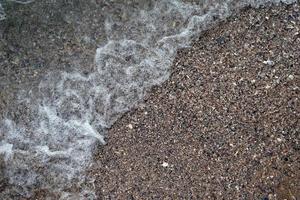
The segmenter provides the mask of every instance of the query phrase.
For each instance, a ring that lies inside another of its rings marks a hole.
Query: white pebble
[[[170,165],[166,162],[163,162],[162,165],[164,167],[168,167]]]
[[[129,129],[133,129],[133,125],[132,124],[128,124],[127,126]]]
[[[274,65],[274,62],[269,59],[267,61],[263,61],[263,63],[271,66]]]
[[[294,76],[293,75],[289,75],[288,78],[288,79],[293,80],[294,78]]]
[[[272,87],[270,85],[266,85],[265,88],[268,89]]]

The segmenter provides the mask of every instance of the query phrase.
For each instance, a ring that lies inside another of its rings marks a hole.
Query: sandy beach
[[[300,199],[299,113],[299,102],[300,38],[299,32],[300,22],[300,7],[297,5],[256,9],[246,9],[240,14],[206,32],[192,44],[192,48],[181,50],[173,64],[171,78],[161,86],[152,89],[144,103],[118,121],[108,133],[107,145],[100,149],[95,158],[95,164],[91,172],[96,178],[95,183],[99,199],[265,199],[291,200]]]
[[[199,199],[300,200],[300,109],[299,105],[300,39],[300,4],[273,6],[265,8],[246,8],[195,38],[190,48],[179,50],[171,68],[171,76],[166,82],[151,89],[141,103],[118,120],[107,133],[106,144],[97,146],[93,156],[94,162],[88,171],[88,177],[96,182],[84,183],[87,188],[96,193],[98,199]],[[45,75],[53,71],[78,72],[87,77],[95,68],[94,58],[96,49],[107,42],[104,29],[105,15],[102,9],[107,13],[115,12],[116,18],[123,18],[115,7],[119,1],[94,1],[77,3],[64,1],[59,1],[54,4],[37,1],[33,4],[13,6],[7,8],[8,19],[0,23],[0,120],[9,118],[25,127],[34,121],[38,114],[30,110],[31,104],[23,100],[21,104],[16,100],[18,95],[25,99],[31,95],[38,99],[40,94],[38,85]],[[5,170],[4,156],[0,155],[0,193],[11,190],[14,194],[4,194],[14,199],[26,199],[19,196],[18,186],[10,185]],[[59,199],[60,194],[47,190],[48,185],[42,185],[42,181],[33,184],[35,196],[27,199]],[[67,181],[65,186],[70,193],[83,192]],[[128,7],[146,3],[142,1],[128,1]],[[42,172],[46,165],[37,164],[33,170]],[[51,183],[52,175],[46,180]]]

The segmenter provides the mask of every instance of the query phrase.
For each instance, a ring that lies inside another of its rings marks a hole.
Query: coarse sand
[[[101,147],[95,157],[95,163],[90,172],[96,179],[95,185],[99,199],[265,199],[293,200],[300,199],[299,110],[300,33],[300,9],[299,4],[288,6],[254,9],[249,8],[201,35],[193,44],[191,48],[181,50],[174,62],[170,79],[161,86],[154,87],[145,100],[145,102],[119,120],[108,133],[108,145]]]

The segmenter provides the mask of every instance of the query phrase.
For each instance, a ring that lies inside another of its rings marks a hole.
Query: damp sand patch
[[[79,33],[81,39],[79,43],[93,44],[98,46],[94,50],[94,58],[86,63],[85,51],[78,45],[67,45],[72,55],[67,56],[69,63],[61,65],[60,60],[50,59],[45,62],[41,62],[41,66],[47,68],[48,63],[51,68],[47,73],[41,76],[38,83],[29,91],[20,82],[21,88],[14,98],[15,104],[21,112],[8,111],[3,117],[0,128],[1,138],[1,153],[5,161],[4,174],[9,183],[9,187],[5,187],[1,194],[5,199],[10,198],[14,195],[21,195],[28,198],[32,196],[35,190],[49,191],[62,199],[72,198],[76,196],[82,198],[96,198],[93,183],[96,179],[86,176],[85,170],[93,164],[93,153],[97,145],[104,144],[107,131],[118,118],[137,104],[152,86],[160,84],[168,79],[171,66],[179,48],[190,47],[191,40],[197,35],[219,21],[228,17],[242,8],[249,5],[257,7],[267,2],[255,2],[243,1],[238,4],[228,1],[220,3],[216,2],[205,5],[205,9],[198,5],[176,1],[152,2],[148,5],[120,3],[99,3],[98,8],[92,15],[79,11],[84,17],[82,23],[78,23],[78,17],[70,12],[65,16],[60,14],[55,16],[61,18],[67,23],[73,23],[79,26],[74,28],[75,34],[80,28],[87,27],[88,17],[96,17],[100,10],[105,19],[100,23],[99,32],[105,34],[105,39],[97,41],[97,29],[83,34]],[[62,43],[49,43],[55,47],[69,42],[62,39]],[[61,59],[65,58],[63,53]],[[16,68],[21,65],[16,64]]]

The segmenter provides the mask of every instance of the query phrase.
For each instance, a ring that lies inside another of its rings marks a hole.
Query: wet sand
[[[172,68],[172,75],[166,83],[152,89],[143,104],[127,114],[115,124],[108,134],[108,145],[99,147],[91,173],[96,179],[95,185],[99,199],[278,199],[300,199],[299,110],[300,30],[300,4],[292,6],[260,10],[249,9],[223,23],[219,26],[207,32],[194,42],[193,47],[179,52]],[[78,29],[76,20],[57,23],[63,17],[59,14],[65,12],[55,8],[51,9],[46,6],[41,9],[19,7],[25,11],[15,12],[16,16],[0,30],[0,67],[0,119],[7,111],[15,121],[26,112],[13,102],[19,89],[33,88],[48,71],[61,69],[69,71],[74,61],[85,63],[92,62],[96,47],[103,39],[99,28],[103,20],[96,11],[92,12],[93,5],[83,4],[88,14],[84,13],[79,17],[82,22]],[[98,39],[89,43],[80,39],[89,32]],[[36,199],[52,198],[47,192],[37,191]],[[46,10],[57,10],[52,21],[48,21]],[[40,11],[31,15],[23,15],[30,9]],[[0,192],[3,186],[2,173],[0,169]],[[90,18],[101,21],[94,22]]]
[[[95,156],[95,164],[90,172],[96,179],[95,185],[99,199],[265,199],[300,199],[299,109],[300,33],[300,8],[299,4],[291,6],[255,9],[246,9],[239,15],[231,18],[219,26],[208,31],[195,41],[191,48],[180,50],[172,68],[172,75],[166,83],[151,90],[144,103],[120,119],[108,133],[107,145],[100,149]]]

